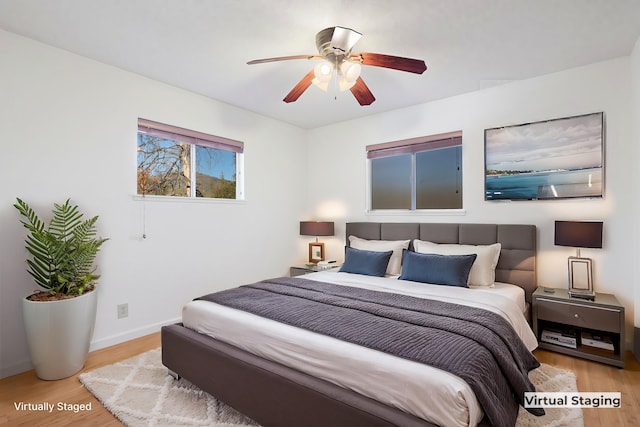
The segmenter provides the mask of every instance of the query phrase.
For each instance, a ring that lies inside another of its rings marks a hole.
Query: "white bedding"
[[[483,413],[474,394],[466,382],[456,376],[432,367],[291,326],[209,302],[200,300],[188,303],[183,310],[183,323],[186,327],[229,343],[255,354],[329,381],[395,407],[442,426],[474,426],[482,419]],[[537,342],[523,315],[524,293],[517,286],[505,284],[482,290],[431,285],[400,280],[326,271],[305,275],[306,279],[452,302],[486,309],[500,314],[511,324],[531,351],[537,346]]]

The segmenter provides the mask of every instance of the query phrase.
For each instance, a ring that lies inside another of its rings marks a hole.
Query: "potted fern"
[[[78,372],[84,365],[93,331],[97,305],[97,293],[94,286],[99,276],[95,274],[94,261],[102,245],[108,239],[95,237],[98,215],[85,220],[77,205],[71,205],[69,198],[62,204],[54,203],[53,217],[47,226],[27,203],[18,198],[14,206],[21,214],[21,222],[29,232],[25,241],[28,254],[27,270],[37,284],[43,289],[23,299],[23,310],[26,332],[33,365],[39,378],[49,380],[65,378]]]

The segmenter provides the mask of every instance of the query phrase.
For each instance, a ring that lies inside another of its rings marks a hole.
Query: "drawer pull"
[[[579,318],[579,316],[576,312],[574,315],[575,318]]]

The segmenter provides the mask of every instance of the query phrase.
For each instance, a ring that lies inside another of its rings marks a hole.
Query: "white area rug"
[[[120,362],[80,375],[80,381],[108,410],[129,427],[169,426],[173,427],[188,426],[238,427],[258,426],[258,424],[183,379],[176,381],[167,374],[167,370],[161,363],[161,352],[159,348]],[[547,409],[545,417],[535,417],[521,408],[517,423],[517,427],[536,426],[558,427],[562,426],[583,427],[582,411],[578,409]],[[539,391],[577,391],[575,376],[572,372],[559,369],[543,364],[539,369],[531,372],[529,376]]]
[[[577,408],[545,408],[546,415],[541,417],[537,417],[527,412],[524,408],[520,407],[516,427],[542,426],[549,427],[584,427],[583,414],[581,409]],[[578,391],[575,374],[571,371],[564,370],[545,364],[541,364],[541,366],[528,374],[531,381],[536,387],[536,391],[541,392],[573,392]]]

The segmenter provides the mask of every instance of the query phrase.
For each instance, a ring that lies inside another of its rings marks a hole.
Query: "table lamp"
[[[577,251],[576,256],[568,257],[569,289],[569,296],[590,299],[594,299],[595,295],[593,286],[592,269],[592,259],[581,257],[580,248],[602,248],[602,241],[603,221],[555,221],[555,245],[575,247]]]
[[[316,264],[321,261],[325,261],[324,243],[318,242],[318,236],[334,236],[334,222],[310,221],[300,221],[300,235],[315,236],[316,238],[315,242],[309,243],[309,262]]]

